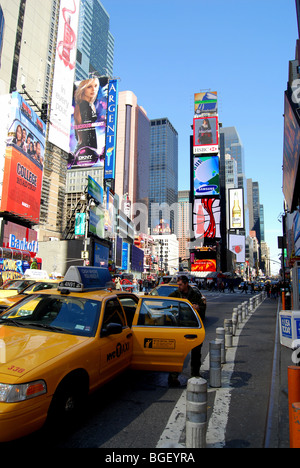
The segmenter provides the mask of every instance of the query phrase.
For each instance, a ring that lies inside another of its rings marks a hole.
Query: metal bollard
[[[252,314],[253,310],[253,298],[250,298],[249,303],[249,312],[251,312]]]
[[[241,307],[242,313],[242,321],[244,321],[246,317],[245,304],[244,302]]]
[[[247,318],[249,313],[248,310],[248,302],[247,301],[243,304],[245,304],[245,315]]]
[[[235,308],[234,307],[232,317],[233,330],[233,334],[235,337],[237,326],[237,322],[238,318],[237,309]]]
[[[220,388],[221,386],[221,343],[217,343],[216,341],[212,341],[209,343],[209,347],[210,353],[209,352],[210,370],[210,386],[214,388]]]
[[[242,312],[240,304],[237,309],[238,309],[238,329],[239,327],[239,326],[242,322]]]
[[[221,327],[218,327],[216,330],[216,341],[217,343],[221,343],[221,364],[222,364],[226,363],[226,359],[225,340],[225,329]]]
[[[201,378],[193,378],[189,379],[187,386],[186,419],[186,447],[191,448],[206,448],[207,415],[207,381]]]
[[[233,321],[230,319],[226,319],[224,320],[225,338],[225,348],[229,348],[232,347],[233,343]]]

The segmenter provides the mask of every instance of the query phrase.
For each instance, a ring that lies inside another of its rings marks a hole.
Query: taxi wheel
[[[68,424],[73,422],[74,418],[78,416],[83,407],[84,401],[88,393],[88,389],[87,382],[83,382],[74,377],[72,378],[68,378],[59,385],[53,397],[48,415],[50,423],[55,421],[56,423],[59,421],[63,424]]]

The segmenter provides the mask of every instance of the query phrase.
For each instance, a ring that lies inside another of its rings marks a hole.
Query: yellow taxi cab
[[[0,295],[0,313],[4,311],[19,301],[26,295],[32,292],[35,292],[47,289],[57,288],[58,284],[59,284],[60,280],[54,280],[38,280],[31,282],[28,286],[21,290],[21,292],[16,294],[12,296],[2,298]]]
[[[58,423],[74,412],[87,395],[128,368],[172,372],[181,372],[186,357],[190,351],[204,341],[205,331],[201,320],[188,301],[181,299],[147,296],[138,296],[129,292],[118,292],[105,287],[112,282],[108,270],[95,267],[71,267],[58,288],[30,294],[0,316],[0,442],[6,442],[26,435],[42,427],[48,418]]]
[[[35,282],[35,281],[31,279],[27,279],[21,278],[23,279],[18,279],[10,280],[6,281],[0,288],[0,299],[15,296],[19,294],[26,288]]]

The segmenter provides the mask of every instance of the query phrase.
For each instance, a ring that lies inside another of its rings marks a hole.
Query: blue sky
[[[246,177],[259,182],[260,192],[260,203],[264,205],[265,215],[265,238],[271,249],[271,258],[278,261],[277,236],[282,234],[282,228],[277,218],[283,211],[282,176],[284,92],[287,85],[289,60],[295,59],[295,45],[298,38],[295,0],[100,0],[110,16],[110,29],[115,39],[114,74],[120,78],[119,91],[131,90],[137,97],[139,105],[145,109],[150,119],[167,117],[179,133],[179,190],[189,189],[189,139],[193,117],[193,103],[194,93],[209,89],[218,92],[219,118],[224,127],[235,126],[244,145]],[[279,265],[274,263],[272,267],[274,272],[278,270]]]

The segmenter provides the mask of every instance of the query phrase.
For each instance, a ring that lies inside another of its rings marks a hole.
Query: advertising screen
[[[194,118],[193,127],[193,154],[210,153],[217,153],[219,149],[218,124],[218,116],[212,117],[204,117]]]
[[[212,112],[217,113],[217,92],[208,91],[208,92],[195,93],[194,98],[194,111],[195,115],[198,115],[204,113],[210,113],[208,112],[214,113]]]
[[[68,166],[69,169],[74,168],[95,167],[104,166],[105,154],[106,121],[107,111],[108,85],[108,78],[99,78],[95,76],[84,81],[76,82],[74,88],[72,113],[71,117],[70,146]]]
[[[106,140],[105,169],[104,176],[105,179],[115,179],[115,152],[116,148],[117,124],[117,118],[118,96],[118,80],[111,80],[109,83],[109,91],[108,102],[107,117]]]
[[[212,239],[221,237],[220,232],[220,199],[210,198],[204,198],[200,199],[194,199],[193,219],[193,223],[194,237],[197,238],[201,237],[206,238]]]
[[[39,219],[44,158],[45,138],[45,125],[19,93],[15,92],[11,96],[11,105],[9,123],[9,128],[6,145],[2,192],[1,205],[1,211],[9,212],[26,219],[38,225]]]
[[[212,259],[208,260],[204,259],[205,260],[195,260],[195,263],[191,264],[191,271],[194,272],[215,272],[216,270],[216,260]]]
[[[216,156],[206,156],[194,157],[194,196],[219,195],[220,193],[219,166],[219,158],[216,154]]]
[[[237,235],[229,235],[229,250],[235,254],[237,263],[244,263],[245,261],[245,236]]]
[[[243,189],[229,189],[229,224],[231,230],[238,230],[244,228],[244,206],[243,193]]]
[[[72,97],[77,48],[76,47],[80,0],[61,0],[60,5],[59,22],[57,38],[57,44],[55,60],[52,97],[50,114],[49,139],[50,142],[67,152],[69,151],[70,128],[70,122],[72,102]]]
[[[283,160],[283,191],[289,210],[292,211],[293,200],[297,173],[299,165],[300,149],[300,128],[297,121],[288,99],[285,95],[284,122],[284,137]]]

